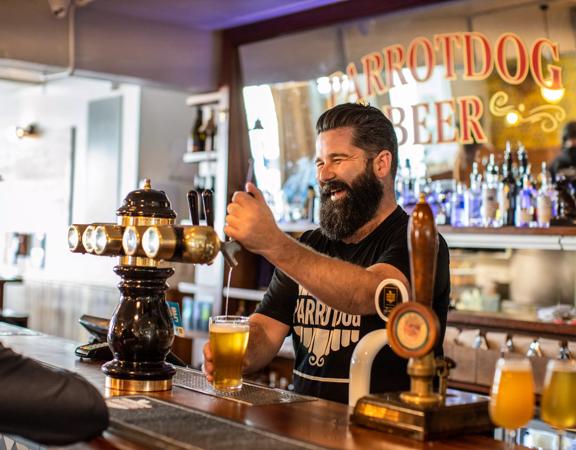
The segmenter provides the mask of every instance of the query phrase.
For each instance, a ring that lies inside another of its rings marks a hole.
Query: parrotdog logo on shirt
[[[325,357],[332,352],[336,352],[358,342],[360,335],[361,316],[346,313],[332,308],[314,297],[303,287],[299,285],[299,293],[293,319],[295,333],[300,339],[301,343],[308,351],[310,365],[321,367],[325,364]]]

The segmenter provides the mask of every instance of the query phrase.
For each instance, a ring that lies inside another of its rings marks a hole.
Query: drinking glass
[[[242,372],[243,362],[247,347],[249,335],[249,328],[248,317],[225,315],[227,316],[220,316],[210,317],[209,322],[209,337],[213,360],[214,368],[214,374],[213,387],[218,390],[223,391],[236,391],[242,389]]]
[[[558,430],[558,449],[562,450],[562,443],[566,428],[576,428],[576,360],[550,360],[547,365],[544,384],[544,388],[541,401],[541,419]]]
[[[527,358],[513,359],[501,358],[497,361],[496,369],[490,395],[489,413],[493,423],[505,429],[505,441],[513,448],[516,438],[516,429],[528,423],[533,416],[534,410],[534,384],[531,364]]]

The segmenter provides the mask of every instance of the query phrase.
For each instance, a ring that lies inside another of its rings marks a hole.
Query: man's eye
[[[324,163],[322,162],[317,162],[316,164],[316,168],[319,169],[324,166]]]

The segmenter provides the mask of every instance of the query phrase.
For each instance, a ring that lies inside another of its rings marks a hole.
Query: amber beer
[[[490,415],[492,420],[496,425],[508,429],[515,429],[527,424],[532,417],[534,410],[534,385],[531,365],[528,359],[506,359],[500,358],[497,363],[495,374],[490,396]]]
[[[216,316],[210,318],[209,331],[210,346],[212,351],[214,367],[214,376],[213,387],[218,390],[225,391],[233,391],[242,389],[242,370],[244,355],[245,355],[249,336],[249,326],[247,317],[233,316]]]

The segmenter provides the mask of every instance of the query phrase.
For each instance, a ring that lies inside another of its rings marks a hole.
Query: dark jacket
[[[569,148],[564,148],[560,154],[553,161],[550,166],[550,171],[555,180],[557,174],[560,170],[572,167],[576,169],[576,147],[571,147]]]
[[[107,407],[103,398],[94,386],[78,375],[68,371],[48,367],[16,353],[0,344],[0,433],[15,434],[43,445],[65,445],[95,437],[108,427],[109,420]]]

